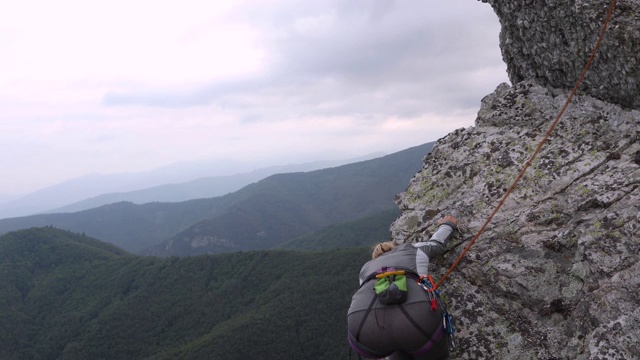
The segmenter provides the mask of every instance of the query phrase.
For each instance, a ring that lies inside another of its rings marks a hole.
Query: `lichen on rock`
[[[572,88],[583,69],[584,65],[595,45],[603,22],[608,12],[610,1],[581,0],[480,0],[492,6],[501,23],[500,44],[509,77],[513,84],[526,80],[533,80],[544,86],[558,88]],[[630,108],[640,108],[640,44],[640,0],[618,0],[612,19],[593,64],[586,77],[581,89],[591,96]]]
[[[607,83],[596,92],[590,86],[578,93],[535,160],[502,208],[444,285],[443,290],[457,322],[459,346],[454,358],[530,359],[629,359],[640,355],[640,255],[640,112],[623,99],[630,94],[640,100],[638,87],[619,98],[613,84],[632,83],[628,74]],[[555,62],[540,62],[529,74],[513,68],[531,66],[513,57],[510,72],[514,85],[499,84],[495,92],[483,98],[474,127],[459,129],[438,140],[432,151],[424,158],[424,167],[412,180],[406,191],[396,198],[402,214],[391,226],[392,238],[397,242],[426,240],[436,228],[436,219],[447,213],[454,213],[461,220],[460,231],[443,258],[433,261],[432,273],[436,279],[440,278],[483,224],[530,157],[570,94]],[[544,56],[544,52],[560,51],[547,33],[557,28],[552,26],[545,28],[537,17],[553,16],[549,7],[577,18],[564,25],[580,28],[563,30],[566,41],[575,41],[596,31],[585,19],[602,20],[603,2],[590,1],[513,1],[489,1],[500,17],[503,26],[502,45],[504,53],[508,34],[523,26],[547,41],[547,46],[533,55]],[[622,1],[613,25],[621,26],[635,17],[636,1]],[[602,56],[595,62],[628,57],[626,45],[615,47],[619,32],[612,31],[607,58]],[[609,67],[619,65],[599,64],[595,72]],[[503,20],[509,10],[515,19]],[[566,81],[574,75],[566,73]]]

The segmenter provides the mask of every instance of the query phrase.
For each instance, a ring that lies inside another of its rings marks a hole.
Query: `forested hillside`
[[[345,311],[356,288],[358,268],[368,258],[368,249],[362,248],[317,252],[270,251],[181,258],[138,257],[86,236],[51,228],[36,228],[9,233],[0,237],[0,359],[172,359],[180,358],[243,359],[336,359],[349,357],[345,338]]]
[[[295,238],[278,246],[277,249],[296,250],[323,250],[354,247],[371,246],[378,242],[388,241],[390,237],[389,224],[396,220],[400,214],[399,209],[391,209],[374,215],[353,221],[329,226],[315,233]]]
[[[274,175],[230,195],[234,200],[225,211],[198,223],[176,234],[155,248],[154,255],[192,255],[200,253],[215,253],[274,248],[291,239],[316,232],[328,226],[360,219],[397,208],[394,200],[396,195],[406,188],[408,179],[414,176],[424,157],[431,149],[433,142],[373,160],[311,172]]]
[[[48,214],[0,220],[0,233],[37,226],[51,226],[85,234],[138,254],[170,255],[189,255],[274,248],[280,244],[297,237],[311,234],[331,225],[356,220],[395,208],[394,197],[406,189],[410,178],[421,168],[423,157],[431,150],[432,142],[376,159],[316,171],[274,175],[226,196],[175,203],[152,203],[137,205],[127,202],[116,203],[74,213]]]
[[[102,206],[98,208],[72,213],[47,214],[5,219],[0,220],[0,233],[33,227],[51,226],[76,232],[85,233],[93,237],[113,244],[131,252],[137,252],[155,244],[161,239],[171,236],[177,231],[183,230],[192,224],[213,215],[224,198],[214,198],[193,200],[180,203],[151,203],[140,205],[136,205],[129,202],[121,202]]]
[[[60,207],[54,210],[47,209],[47,213],[76,212],[118,202],[131,202],[135,204],[141,204],[153,202],[181,202],[196,199],[218,197],[238,190],[245,186],[274,174],[308,171],[337,166],[364,160],[366,159],[352,159],[354,160],[326,161],[318,161],[306,163],[280,166],[272,166],[233,175],[223,175],[202,177],[185,182],[174,182],[131,191],[106,193],[77,202]],[[380,156],[372,155],[365,157],[369,159]]]

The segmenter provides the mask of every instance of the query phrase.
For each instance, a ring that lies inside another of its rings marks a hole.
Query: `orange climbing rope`
[[[543,146],[554,129],[576,93],[585,76],[587,71],[592,63],[603,38],[604,34],[614,10],[617,0],[612,0],[608,13],[596,44],[589,59],[586,64],[583,71],[561,110],[530,158],[525,165],[506,193],[503,196],[497,206],[460,255],[445,274],[434,287],[439,288],[464,257],[468,251],[485,229],[502,206],[515,187],[522,178],[524,174],[540,151]]]

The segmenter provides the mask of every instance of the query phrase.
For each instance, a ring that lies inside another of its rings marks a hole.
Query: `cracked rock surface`
[[[443,285],[444,296],[455,317],[459,344],[455,359],[634,359],[640,354],[640,137],[640,112],[583,93],[575,97],[559,124],[522,180],[464,259]],[[564,104],[569,91],[548,88],[530,79],[511,86],[503,84],[482,100],[475,127],[457,130],[438,141],[424,160],[424,167],[412,180],[406,191],[396,198],[402,214],[391,226],[393,240],[398,242],[426,240],[436,228],[435,222],[441,215],[452,212],[461,220],[460,230],[444,257],[433,261],[431,272],[439,280],[488,217],[531,155]]]
[[[594,48],[610,5],[611,0],[480,0],[491,5],[501,22],[500,45],[511,83],[515,84],[525,80],[533,80],[544,86],[567,89],[573,88]],[[618,0],[610,23],[608,27],[599,50],[581,88],[585,92],[594,97],[635,109],[640,109],[640,4],[640,0]]]

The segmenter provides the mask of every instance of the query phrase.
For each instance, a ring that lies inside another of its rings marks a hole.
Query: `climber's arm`
[[[416,265],[419,275],[427,275],[428,269],[429,259],[443,254],[446,249],[446,243],[451,237],[454,231],[457,227],[457,220],[452,216],[448,215],[438,221],[440,225],[438,229],[427,242],[421,242],[413,244],[417,249],[416,258]]]

